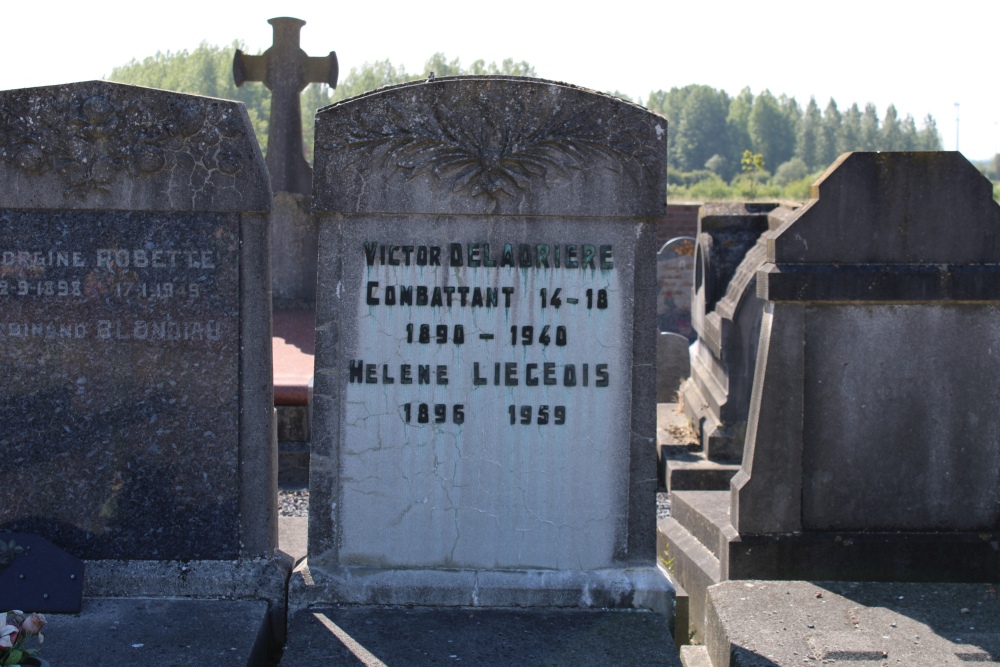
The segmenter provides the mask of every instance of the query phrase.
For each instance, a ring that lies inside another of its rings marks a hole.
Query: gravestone
[[[698,337],[690,377],[681,393],[685,413],[700,435],[705,458],[719,463],[736,463],[741,459],[748,411],[762,302],[756,298],[754,290],[756,270],[763,261],[764,247],[760,241],[761,234],[769,229],[769,215],[778,205],[765,203],[721,203],[704,205],[700,212],[692,314],[692,321]]]
[[[315,222],[310,214],[310,199],[312,170],[304,156],[300,99],[302,91],[311,83],[324,83],[335,89],[338,80],[339,68],[335,51],[323,57],[309,57],[300,47],[300,31],[306,22],[296,18],[280,17],[268,20],[273,27],[273,44],[263,55],[251,56],[237,49],[233,60],[233,74],[236,85],[241,86],[247,82],[262,82],[271,93],[266,163],[274,196],[274,206],[271,217],[272,275],[272,295],[276,308],[315,307],[317,233]]]
[[[308,562],[293,575],[290,594],[293,608],[324,602],[482,606],[648,607],[668,615],[672,592],[655,562],[655,327],[654,220],[664,209],[666,128],[664,119],[630,103],[562,84],[530,79],[456,77],[381,89],[318,112],[314,209],[320,217],[320,262]]]
[[[667,332],[661,332],[657,339],[657,403],[676,402],[678,391],[681,384],[690,374],[690,353],[687,338],[679,334]]]
[[[275,473],[270,371],[267,216],[270,205],[267,174],[242,104],[97,81],[0,92],[0,376],[0,445],[6,461],[0,472],[0,529],[37,533],[86,562],[85,596],[155,595],[252,597],[271,601],[275,613],[282,605],[282,574],[272,561],[276,544]]]
[[[657,306],[657,323],[660,332],[672,332],[687,337],[691,342],[698,336],[691,325],[691,297],[694,278],[695,238],[679,237],[667,241],[660,249],[657,255],[657,280],[659,287]]]
[[[705,590],[713,583],[733,579],[978,582],[1000,578],[1000,391],[993,379],[1000,373],[998,318],[1000,314],[1000,212],[989,183],[960,153],[853,153],[842,156],[813,187],[813,199],[778,228],[765,234],[766,263],[757,271],[757,294],[765,302],[743,461],[727,492],[673,492],[670,518],[660,524],[682,585],[691,596],[692,621],[701,633]]]

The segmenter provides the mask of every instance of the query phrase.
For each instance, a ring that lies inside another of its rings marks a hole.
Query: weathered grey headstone
[[[729,491],[672,494],[672,518],[663,525],[671,555],[677,557],[682,585],[695,600],[714,579],[770,579],[975,582],[995,580],[1000,572],[1000,390],[994,380],[1000,371],[1000,329],[1000,212],[988,181],[959,153],[854,153],[843,155],[814,186],[815,198],[765,238],[766,262],[757,273],[757,294],[765,302],[743,461]]]
[[[267,174],[242,104],[97,81],[93,82],[0,92],[0,350],[0,445],[6,462],[0,469],[0,528],[39,534],[87,562],[87,595],[139,594],[258,595],[279,600],[280,574],[270,562],[276,543],[274,444],[272,436],[267,220],[270,201]]]
[[[728,203],[706,205],[701,209],[703,226],[697,269],[695,305],[698,339],[693,348],[690,377],[681,388],[680,401],[685,415],[698,434],[701,450],[693,453],[686,448],[668,448],[665,461],[666,487],[670,490],[726,490],[741,461],[748,416],[763,304],[756,294],[756,273],[766,258],[765,238],[759,235],[752,247],[747,244],[759,228],[777,229],[795,210],[788,205]],[[724,294],[707,313],[711,277],[720,272],[712,267],[719,249],[725,251],[723,258],[740,250],[745,253],[728,280]]]
[[[700,435],[705,457],[712,461],[734,463],[741,459],[749,404],[760,319],[763,305],[754,292],[756,271],[763,262],[765,249],[760,242],[761,235],[769,229],[769,214],[778,205],[766,203],[720,203],[703,205],[699,217],[699,230],[692,311],[692,321],[698,337],[690,378],[682,390],[684,411]]]
[[[325,109],[318,113],[314,209],[320,217],[320,266],[308,564],[292,579],[292,605],[320,602],[522,606],[636,606],[667,612],[671,591],[655,564],[655,371],[654,219],[664,209],[666,126],[663,118],[620,100],[561,84],[528,78],[444,78],[377,91]]]
[[[661,332],[657,339],[657,403],[676,402],[678,391],[682,382],[690,375],[690,357],[689,342],[687,338],[679,334],[666,332]]]
[[[659,287],[657,306],[657,323],[660,332],[670,332],[682,335],[692,341],[698,336],[691,325],[691,301],[694,278],[696,239],[688,237],[679,237],[667,241],[657,254],[657,280]]]

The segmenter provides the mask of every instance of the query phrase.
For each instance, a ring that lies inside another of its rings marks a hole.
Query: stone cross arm
[[[303,67],[302,84],[317,83],[324,83],[335,88],[339,77],[339,67],[336,52],[332,51],[325,57],[307,57],[300,61]],[[267,55],[250,55],[237,48],[234,60],[233,69],[234,79],[237,86],[241,86],[246,82],[264,82],[267,87],[271,88],[267,81]]]

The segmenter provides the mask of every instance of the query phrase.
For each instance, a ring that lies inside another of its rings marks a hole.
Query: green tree
[[[444,53],[438,52],[433,55],[425,64],[424,79],[433,72],[436,77],[457,76],[463,72],[458,58],[448,61]]]
[[[728,148],[726,120],[729,108],[729,97],[724,93],[708,86],[696,86],[689,92],[681,109],[677,127],[677,139],[676,148],[680,167],[686,170],[703,169],[709,159],[718,154],[725,154]]]
[[[837,155],[847,152],[858,150],[861,146],[861,121],[862,115],[856,102],[844,114],[837,138]]]
[[[681,165],[681,159],[678,153],[677,142],[679,123],[684,104],[689,94],[696,86],[690,85],[683,88],[675,87],[666,92],[662,90],[651,92],[647,101],[647,108],[651,109],[664,116],[668,122],[668,131],[667,135],[668,147],[668,160],[671,165]]]
[[[859,149],[866,151],[874,151],[879,150],[880,144],[879,121],[875,105],[871,103],[867,103],[861,118],[859,141]]]
[[[370,63],[366,62],[359,67],[352,67],[350,71],[338,84],[337,88],[333,93],[331,101],[336,102],[368,92],[383,87],[402,83],[421,78],[417,75],[408,75],[404,66],[396,67],[387,59]]]
[[[919,145],[919,140],[916,125],[913,116],[908,114],[900,124],[901,140],[901,146],[900,150],[909,151],[917,150]]]
[[[798,126],[795,154],[810,170],[818,167],[820,163],[819,154],[823,123],[822,115],[814,97],[811,97],[804,114]]]
[[[793,156],[795,141],[794,128],[789,114],[769,90],[764,90],[754,101],[749,118],[748,127],[752,143],[753,152],[762,154],[764,159],[771,164],[781,164]]]
[[[742,157],[742,151],[752,147],[752,142],[749,131],[749,119],[754,101],[754,97],[749,87],[744,87],[736,97],[731,100],[727,117],[727,131],[730,149],[727,158],[727,164],[731,165],[729,173],[722,176],[728,180],[736,174],[736,168]]]
[[[803,159],[799,157],[793,157],[792,159],[784,163],[777,168],[774,174],[773,181],[783,187],[794,181],[800,180],[808,176],[810,171]]]
[[[750,197],[754,196],[758,175],[764,170],[765,164],[765,157],[760,153],[754,153],[749,150],[744,150],[741,160],[742,172],[749,177],[750,183]]]
[[[879,150],[892,151],[896,151],[903,150],[903,136],[901,124],[898,118],[898,114],[895,105],[891,104],[887,107],[880,132]]]
[[[835,101],[831,98],[823,113],[822,126],[817,145],[817,168],[825,168],[832,164],[839,156],[838,147],[838,136],[842,121],[842,117]]]
[[[790,97],[785,94],[781,94],[778,99],[780,107],[787,118],[793,131],[793,136],[803,116],[803,112],[800,106],[794,97]]]
[[[501,62],[499,66],[494,62],[488,64],[482,59],[477,60],[472,63],[469,68],[461,73],[467,75],[491,75],[514,76],[537,77],[536,69],[526,61],[516,61],[512,58],[506,58]],[[615,91],[615,95],[624,99],[629,99],[623,94]]]
[[[918,146],[917,150],[930,151],[937,151],[942,150],[942,141],[937,129],[936,120],[928,113],[923,122],[923,126],[918,133]]]

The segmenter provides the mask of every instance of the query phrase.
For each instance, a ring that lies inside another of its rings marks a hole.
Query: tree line
[[[810,98],[804,110],[794,97],[776,96],[767,89],[756,95],[747,87],[732,99],[726,92],[708,86],[694,85],[652,92],[644,105],[668,118],[669,125],[668,140],[671,166],[681,171],[708,170],[728,182],[740,173],[742,156],[745,150],[762,155],[764,163],[769,169],[777,169],[793,160],[798,172],[811,173],[829,166],[840,154],[849,151],[941,150],[941,140],[933,116],[926,115],[919,129],[911,114],[901,118],[891,103],[880,120],[875,104],[867,103],[862,110],[856,102],[842,112],[832,97],[822,111],[814,98]]]
[[[108,79],[116,82],[242,101],[245,104],[259,144],[266,154],[268,124],[270,113],[270,93],[262,83],[247,83],[238,89],[233,81],[232,64],[236,48],[246,51],[246,46],[237,39],[228,48],[204,43],[192,51],[159,52],[140,61],[136,59],[113,69]],[[310,84],[301,95],[302,120],[306,157],[311,163],[314,137],[314,115],[317,109],[377,88],[427,78],[432,71],[437,76],[470,75],[495,75],[536,76],[535,68],[526,62],[507,59],[498,64],[480,59],[465,68],[457,57],[449,61],[443,53],[436,53],[427,60],[422,73],[410,73],[402,66],[393,65],[388,59],[353,68],[342,79],[335,90],[324,84]]]
[[[874,104],[866,104],[862,110],[855,102],[843,112],[831,98],[823,111],[812,97],[803,109],[795,98],[763,91],[755,95],[747,87],[734,97],[708,86],[696,84],[651,92],[643,105],[668,119],[668,143],[672,185],[688,187],[707,178],[728,184],[744,177],[741,166],[745,151],[759,156],[766,172],[753,175],[752,182],[766,182],[773,177],[781,184],[799,180],[824,169],[843,152],[854,150],[941,150],[941,141],[934,118],[927,114],[919,128],[911,115],[900,118],[894,105],[889,105],[880,119]],[[109,78],[113,81],[244,101],[260,145],[266,150],[271,93],[260,83],[249,83],[238,89],[231,78],[234,49],[246,47],[236,40],[228,48],[204,43],[193,51],[164,52],[114,68]],[[535,68],[526,62],[507,59],[498,64],[478,60],[466,67],[457,59],[448,60],[443,53],[436,53],[427,60],[421,73],[415,74],[384,59],[352,68],[334,90],[323,84],[310,84],[303,93],[301,101],[307,159],[312,160],[313,116],[317,108],[385,86],[435,76],[468,75],[500,75],[537,76]]]

